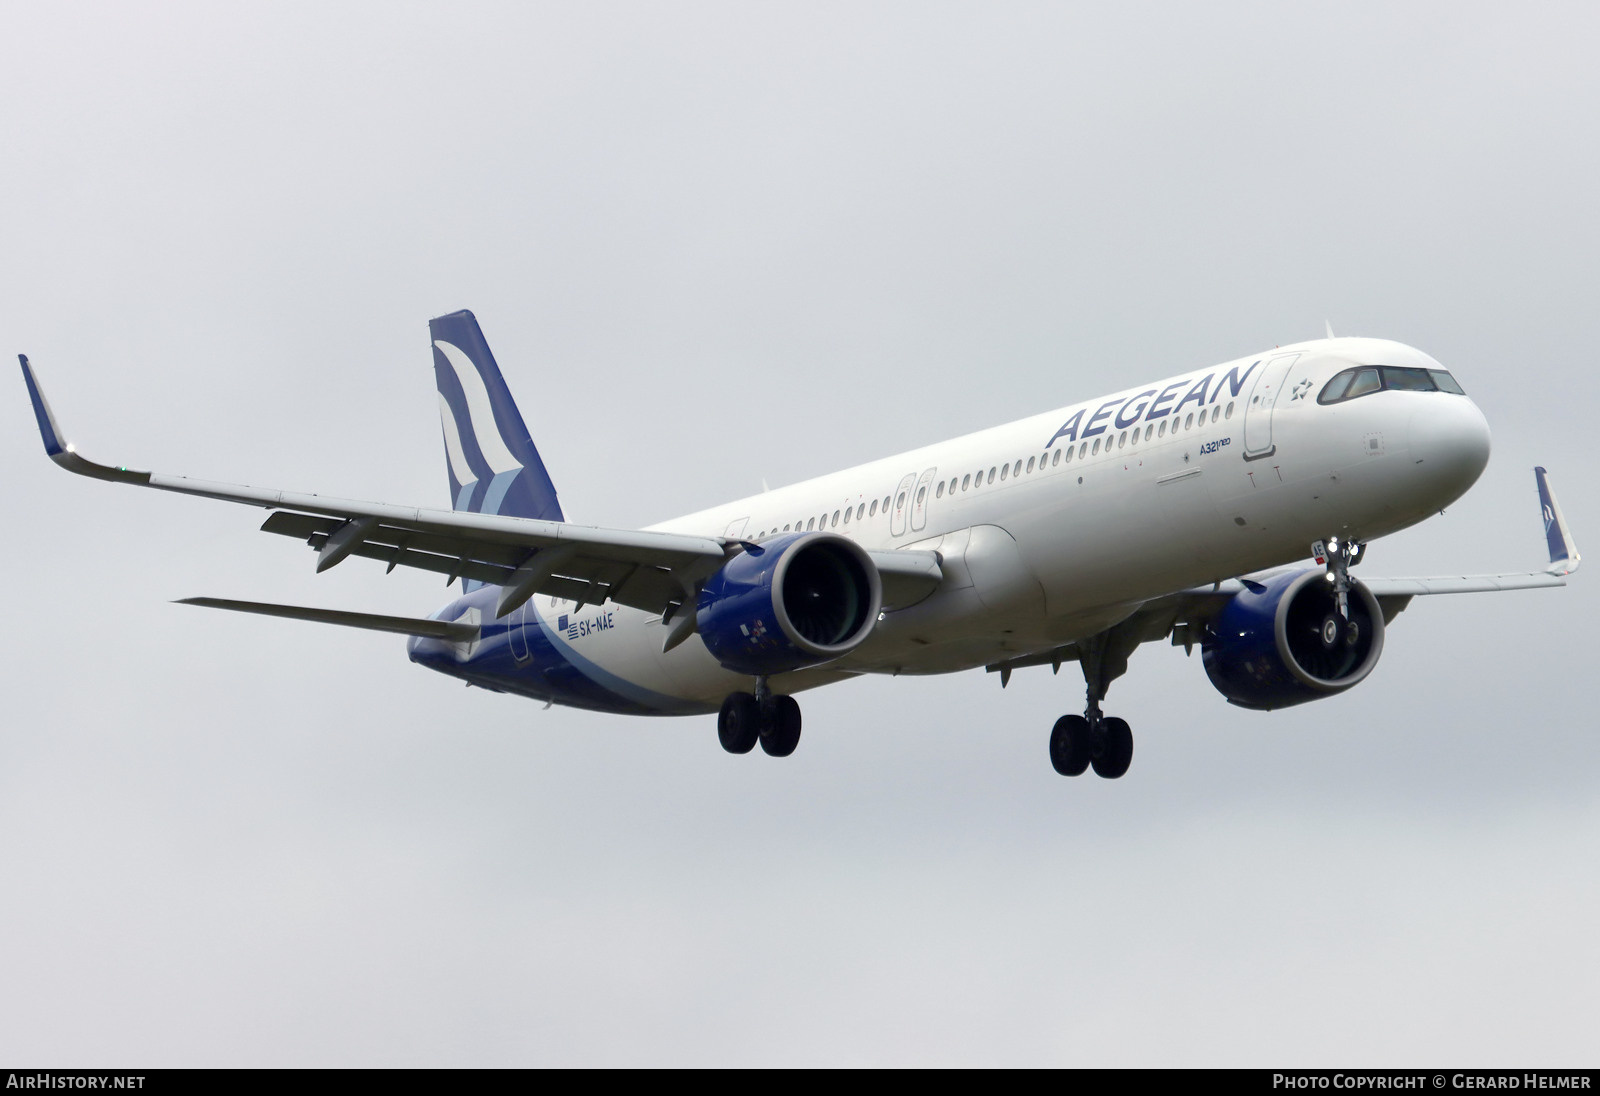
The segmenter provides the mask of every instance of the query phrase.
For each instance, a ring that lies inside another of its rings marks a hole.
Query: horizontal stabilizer
[[[469,642],[478,636],[478,626],[455,622],[351,612],[267,603],[200,597],[180,599],[176,603],[318,622],[458,642]]]

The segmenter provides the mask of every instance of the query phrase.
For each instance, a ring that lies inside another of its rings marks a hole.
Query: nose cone
[[[1443,507],[1463,495],[1478,479],[1488,462],[1490,451],[1490,435],[1486,420],[1475,404],[1465,396],[1436,396],[1420,402],[1409,423],[1408,434],[1410,453],[1415,469],[1425,480],[1431,493],[1437,496],[1437,505]]]

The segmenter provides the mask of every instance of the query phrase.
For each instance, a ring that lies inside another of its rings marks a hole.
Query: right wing
[[[20,363],[47,454],[58,465],[78,475],[271,509],[261,530],[303,540],[317,551],[317,571],[325,570],[353,555],[444,574],[449,582],[461,577],[503,587],[495,614],[505,615],[538,593],[594,605],[608,600],[670,618],[684,605],[693,607],[701,585],[742,548],[738,540],[659,532],[606,529],[545,520],[401,506],[212,482],[100,464],[83,457],[64,438],[25,354]],[[942,577],[937,553],[917,551],[871,551],[884,583],[886,605],[905,605],[926,596]]]
[[[317,570],[324,570],[352,555],[380,560],[392,567],[408,566],[505,587],[499,612],[511,611],[536,593],[591,603],[609,600],[660,614],[693,600],[699,586],[739,548],[720,539],[667,533],[602,529],[551,521],[400,506],[212,482],[100,464],[83,457],[65,439],[25,355],[21,357],[22,369],[47,454],[56,464],[78,475],[271,509],[262,530],[303,539],[318,552]]]

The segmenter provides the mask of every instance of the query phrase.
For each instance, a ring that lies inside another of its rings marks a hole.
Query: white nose
[[[1447,505],[1465,493],[1478,479],[1488,462],[1490,451],[1490,435],[1486,420],[1475,404],[1466,397],[1441,394],[1420,402],[1408,424],[1408,443],[1415,470],[1425,479],[1431,492],[1436,493],[1439,507]]]

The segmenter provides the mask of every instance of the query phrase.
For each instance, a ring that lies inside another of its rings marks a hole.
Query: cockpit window
[[[1384,366],[1382,370],[1385,388],[1390,390],[1407,391],[1438,391],[1437,386],[1427,370],[1418,368],[1401,368]]]
[[[1352,398],[1380,390],[1381,386],[1377,370],[1373,368],[1365,368],[1355,372],[1345,398]]]
[[[1384,389],[1400,391],[1436,391],[1464,395],[1464,391],[1448,372],[1409,367],[1366,366],[1344,371],[1336,375],[1326,384],[1318,397],[1318,403],[1329,404],[1351,399]]]

